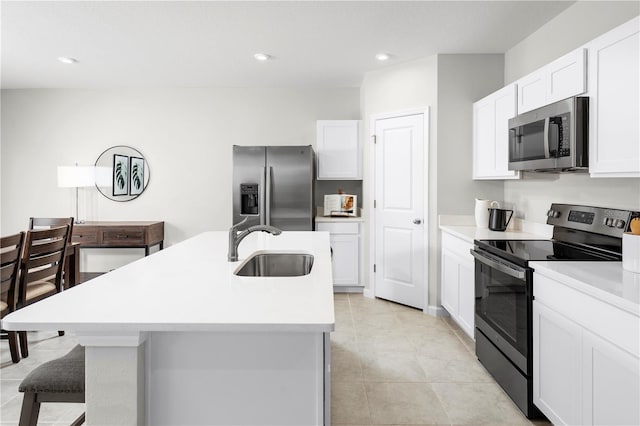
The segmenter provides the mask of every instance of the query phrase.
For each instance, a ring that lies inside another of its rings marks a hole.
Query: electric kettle
[[[489,208],[489,229],[493,231],[505,231],[513,215],[513,210],[502,209],[498,208]]]

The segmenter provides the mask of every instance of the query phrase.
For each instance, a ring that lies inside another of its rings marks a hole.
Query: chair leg
[[[18,344],[18,340],[17,333],[12,331],[8,331],[7,336],[9,344],[11,357],[13,363],[18,363],[20,360],[20,354]]]
[[[65,335],[65,331],[58,331],[58,335],[60,336],[64,336]]]
[[[28,348],[27,335],[26,331],[20,331],[18,333],[20,344],[20,350],[23,358],[27,358],[29,355]]]
[[[39,414],[40,407],[40,403],[36,401],[36,392],[25,392],[24,395],[21,412],[19,423],[19,426],[36,426]]]

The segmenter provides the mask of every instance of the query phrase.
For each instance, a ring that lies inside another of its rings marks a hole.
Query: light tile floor
[[[336,331],[332,335],[332,424],[357,426],[366,425],[527,425],[531,424],[521,413],[475,358],[473,342],[450,320],[432,317],[412,308],[378,299],[368,299],[359,294],[335,294]],[[68,333],[63,337],[58,337],[56,332],[29,332],[30,357],[17,364],[11,363],[7,341],[0,342],[0,425],[17,425],[23,396],[16,388],[28,372],[42,363],[66,354],[78,341]],[[38,425],[69,425],[84,409],[84,404],[51,404],[42,406]],[[546,421],[535,421],[535,425],[547,425]]]
[[[432,317],[412,308],[378,299],[368,299],[359,294],[335,294],[336,331],[332,335],[332,424],[337,425],[528,425],[549,425],[546,421],[539,420],[532,423],[525,418],[510,399],[476,359],[474,351],[474,343],[452,320]]]

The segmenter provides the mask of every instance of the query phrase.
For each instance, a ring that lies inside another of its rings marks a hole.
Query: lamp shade
[[[58,187],[85,187],[94,186],[96,182],[94,167],[92,166],[59,166],[57,169],[57,177]]]
[[[101,187],[111,187],[113,183],[113,168],[111,167],[97,166],[93,169],[95,169],[95,185]]]

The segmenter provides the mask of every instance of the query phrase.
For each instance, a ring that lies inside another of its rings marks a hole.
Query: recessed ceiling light
[[[58,57],[57,60],[65,64],[74,64],[78,62],[78,60],[74,58],[68,57]]]
[[[390,55],[386,53],[379,53],[375,55],[376,59],[380,61],[385,61],[389,59],[390,59]]]
[[[254,58],[259,61],[266,61],[270,59],[271,57],[270,55],[263,53],[256,53],[255,55],[254,53]]]

